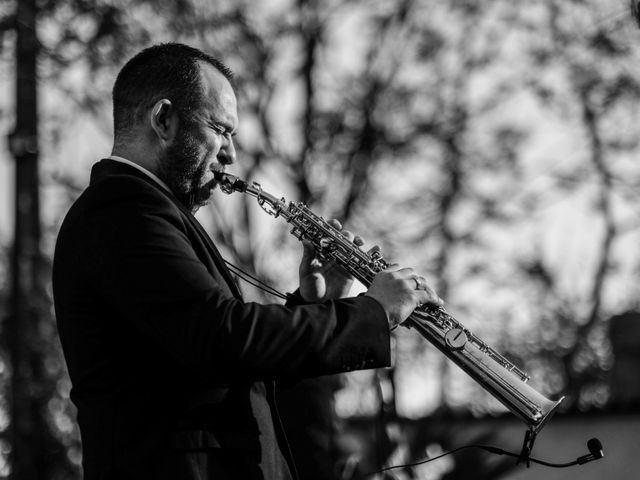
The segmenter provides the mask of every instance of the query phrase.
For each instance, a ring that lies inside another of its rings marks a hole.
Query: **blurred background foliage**
[[[57,229],[67,208],[87,184],[90,165],[109,153],[112,136],[110,90],[120,66],[141,48],[158,42],[178,41],[194,45],[223,59],[237,74],[240,118],[238,163],[229,171],[260,183],[270,193],[306,203],[321,216],[340,218],[347,228],[380,245],[387,258],[423,271],[447,302],[447,309],[479,336],[532,375],[532,383],[549,398],[567,394],[565,409],[586,412],[615,406],[610,373],[614,360],[608,333],[610,317],[638,309],[640,256],[640,170],[637,159],[640,103],[640,33],[636,32],[625,1],[571,0],[489,1],[361,0],[37,0],[37,45],[40,238],[39,282],[33,283],[29,330],[10,302],[14,207],[21,198],[14,185],[14,165],[7,145],[0,144],[0,315],[2,319],[0,369],[0,478],[11,476],[11,412],[21,408],[13,388],[26,388],[39,440],[30,446],[48,451],[38,456],[43,478],[77,478],[81,452],[66,376],[53,322],[48,271]],[[504,409],[414,332],[399,328],[394,335],[394,366],[388,370],[358,372],[341,377],[335,388],[335,411],[341,420],[373,419],[381,423],[379,439],[392,442],[389,426],[401,419],[426,419],[453,413],[482,417],[500,414]],[[283,223],[267,217],[251,199],[217,193],[213,203],[197,214],[228,259],[283,291],[295,289],[300,248]],[[17,1],[0,1],[0,128],[5,138],[15,126]],[[11,329],[23,330],[31,372],[20,387],[10,381],[20,370],[12,366]],[[248,300],[275,302],[260,292],[242,284]]]

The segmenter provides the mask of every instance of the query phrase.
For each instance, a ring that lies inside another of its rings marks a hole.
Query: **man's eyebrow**
[[[212,124],[217,125],[223,127],[226,131],[230,132],[234,132],[235,130],[232,123],[229,121],[222,119],[218,119],[213,116],[214,115],[209,115],[209,120]]]
[[[214,118],[210,118],[209,123],[214,126],[218,127],[224,130],[225,133],[229,133],[233,136],[237,134],[237,129],[238,128],[234,129],[232,124],[228,122],[224,121],[216,120]]]

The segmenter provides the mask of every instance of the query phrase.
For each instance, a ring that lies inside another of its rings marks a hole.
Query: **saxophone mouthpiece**
[[[227,194],[230,194],[234,192],[242,192],[246,191],[247,184],[242,180],[236,176],[226,173],[219,171],[214,171],[214,177],[223,192]]]

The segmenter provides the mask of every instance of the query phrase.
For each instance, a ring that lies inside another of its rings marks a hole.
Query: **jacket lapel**
[[[101,178],[111,175],[132,175],[145,181],[154,187],[172,201],[172,202],[181,212],[193,229],[197,232],[198,236],[206,247],[209,254],[220,275],[235,298],[239,299],[243,298],[230,272],[226,266],[224,260],[213,242],[200,223],[188,209],[172,194],[150,177],[137,169],[129,165],[109,159],[103,159],[92,167],[91,178],[92,183]]]
[[[174,198],[174,202],[185,216],[198,233],[200,237],[208,248],[209,253],[210,253],[219,272],[223,277],[228,286],[235,298],[241,299],[241,294],[230,272],[217,248],[198,220],[172,195],[170,196]]]

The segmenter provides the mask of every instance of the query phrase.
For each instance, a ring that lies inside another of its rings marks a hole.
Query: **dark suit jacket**
[[[53,286],[57,323],[73,387],[71,397],[78,410],[78,420],[82,437],[85,479],[174,479],[286,479],[291,477],[280,450],[286,451],[277,416],[274,423],[273,380],[277,378],[297,378],[389,365],[389,333],[383,308],[366,295],[318,304],[288,306],[244,303],[213,243],[193,216],[174,197],[137,169],[111,160],[103,160],[93,167],[90,185],[68,212],[58,236],[53,269]]]

